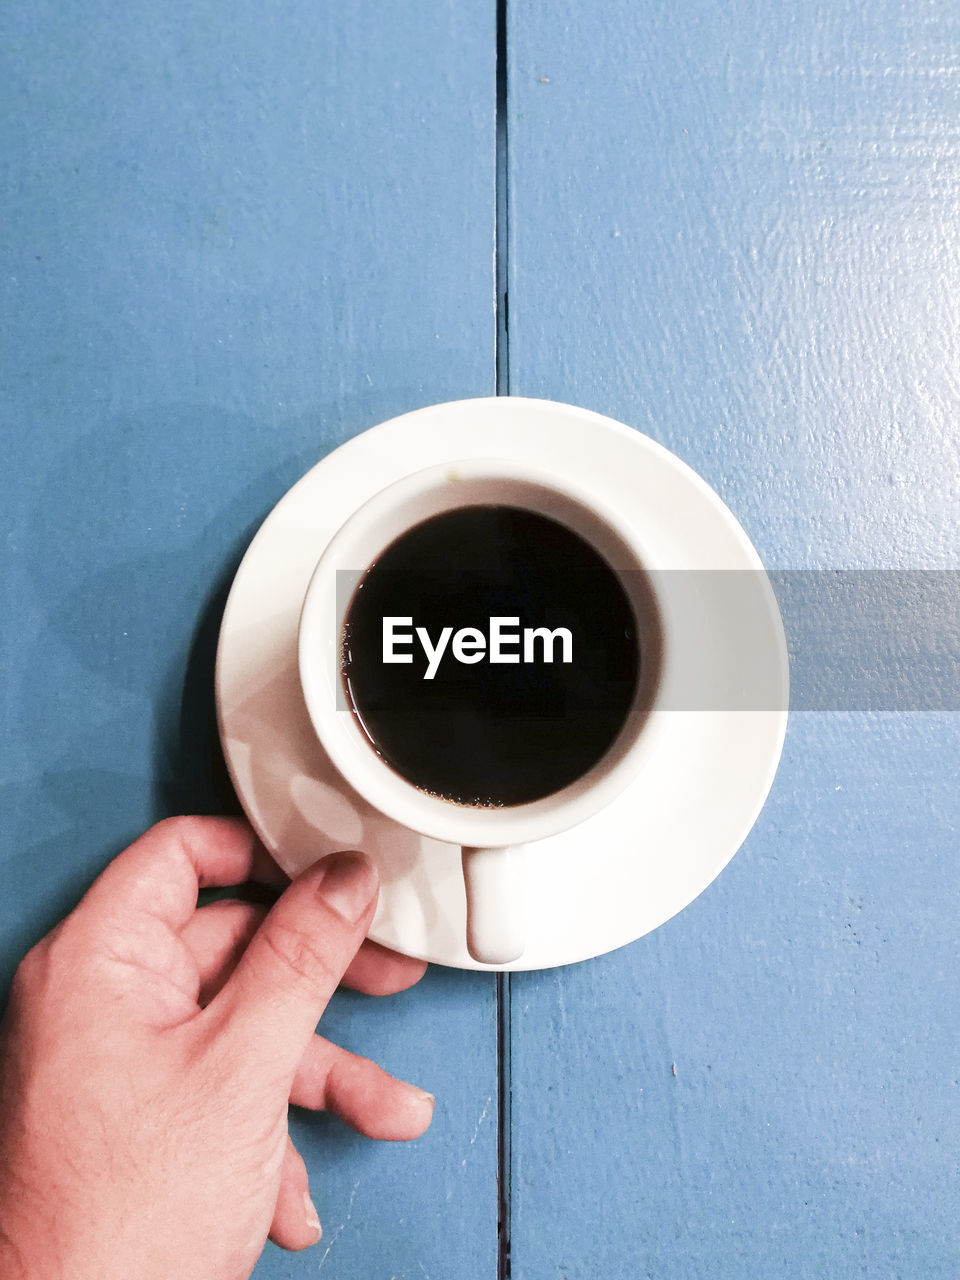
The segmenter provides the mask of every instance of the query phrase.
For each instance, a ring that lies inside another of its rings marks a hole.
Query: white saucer
[[[521,959],[504,966],[485,966],[471,959],[465,945],[465,900],[459,848],[415,835],[373,809],[340,778],[316,741],[304,704],[297,669],[297,628],[302,600],[318,557],[337,529],[358,506],[388,484],[421,468],[479,454],[549,464],[633,516],[660,565],[679,570],[748,570],[770,593],[759,558],[739,524],[713,491],[686,465],[648,437],[596,413],[548,401],[501,397],[439,404],[393,419],[352,439],[321,461],[283,497],[259,529],[236,575],[223,617],[216,680],[221,737],[228,766],[243,807],[264,843],[288,873],[296,873],[327,852],[351,847],[365,850],[379,865],[383,889],[370,937],[388,947],[436,963],[468,969],[538,969],[580,961],[632,942],[679,912],[710,883],[739,848],[760,812],[779,762],[787,719],[785,698],[763,710],[676,710],[664,748],[609,808],[565,833],[526,847],[516,854],[517,875],[525,894],[527,947]],[[787,683],[786,648],[775,602],[761,640],[766,680],[774,669],[784,691]],[[743,688],[755,668],[732,650],[720,654],[717,686]]]

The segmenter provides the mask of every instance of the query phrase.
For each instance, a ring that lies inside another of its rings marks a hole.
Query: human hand
[[[421,1135],[432,1118],[433,1097],[314,1034],[317,1021],[340,980],[376,995],[402,989],[418,979],[426,966],[362,942],[374,912],[378,881],[372,865],[359,854],[335,854],[309,868],[286,889],[268,913],[242,902],[219,902],[197,909],[197,887],[238,884],[274,868],[245,824],[226,819],[180,818],[158,823],[107,867],[74,911],[28,953],[16,973],[0,1034],[0,1276],[17,1280],[247,1280],[268,1236],[287,1249],[315,1244],[321,1230],[308,1194],[307,1170],[288,1135],[287,1104],[329,1109],[369,1137],[404,1140]]]

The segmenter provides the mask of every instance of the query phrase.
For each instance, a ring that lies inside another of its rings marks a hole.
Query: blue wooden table
[[[761,6],[729,2],[455,3],[211,5],[10,0],[0,21],[2,103],[3,537],[1,979],[122,845],[160,815],[234,806],[217,751],[211,662],[226,586],[255,527],[293,480],[340,441],[419,404],[498,391],[583,403],[648,432],[695,467],[735,511],[770,567],[960,568],[960,113],[960,22],[949,0]],[[439,1095],[433,1128],[410,1146],[374,1145],[324,1117],[295,1120],[326,1233],[318,1249],[294,1258],[268,1246],[256,1276],[392,1280],[689,1280],[848,1277],[954,1280],[960,1271],[957,927],[960,718],[954,713],[836,708],[793,715],[775,790],[743,850],[702,897],[656,933],[595,962],[507,979],[436,969],[414,991],[382,1001],[338,995],[325,1021],[327,1033]]]

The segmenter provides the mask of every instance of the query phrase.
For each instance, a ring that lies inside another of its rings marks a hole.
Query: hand
[[[269,913],[239,902],[219,902],[197,909],[197,886],[238,884],[259,874],[279,875],[244,824],[227,819],[183,818],[159,823],[108,866],[72,914],[27,954],[16,973],[0,1035],[0,1276],[17,1280],[247,1280],[268,1236],[294,1250],[316,1242],[321,1229],[309,1197],[306,1166],[288,1138],[287,1103],[330,1110],[370,1137],[406,1140],[420,1135],[432,1119],[433,1097],[313,1034],[318,1020],[341,977],[366,992],[399,990],[420,978],[425,966],[362,942],[375,908],[378,880],[372,865],[358,854],[334,854],[309,868],[283,892]]]

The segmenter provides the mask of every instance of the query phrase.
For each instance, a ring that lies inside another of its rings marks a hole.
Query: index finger
[[[237,818],[203,817],[174,817],[158,822],[112,861],[89,889],[78,909],[105,917],[143,913],[159,919],[178,932],[190,920],[196,908],[198,890],[203,887],[238,885],[252,879],[280,885],[286,883],[286,878],[261,845],[250,826]]]

